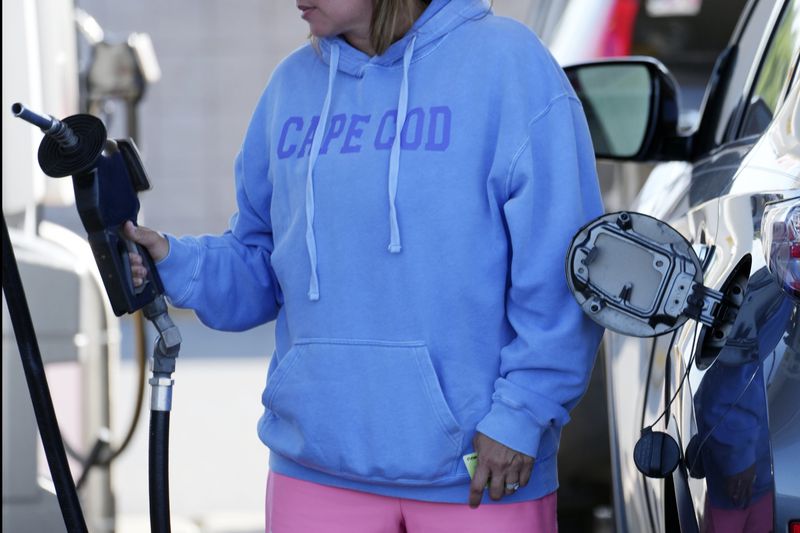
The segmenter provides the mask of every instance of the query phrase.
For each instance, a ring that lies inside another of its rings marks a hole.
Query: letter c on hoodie
[[[292,155],[297,148],[297,144],[292,144],[287,147],[285,144],[290,124],[296,124],[297,131],[302,131],[303,125],[303,121],[302,117],[296,116],[291,116],[286,121],[283,126],[280,136],[277,151],[278,158],[283,159]]]
[[[382,117],[374,143],[376,149],[387,150],[391,148],[394,138],[394,125],[397,119],[397,110],[391,109],[386,112]],[[388,139],[382,139],[385,129],[390,132]],[[387,127],[390,117],[392,120],[392,127]]]

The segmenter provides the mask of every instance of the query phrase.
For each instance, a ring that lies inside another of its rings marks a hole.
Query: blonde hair
[[[376,55],[381,55],[412,26],[415,20],[429,4],[431,0],[372,0],[373,7],[370,25],[370,46]],[[319,53],[319,39],[312,35],[310,39],[313,47]]]
[[[370,44],[377,55],[383,54],[390,45],[398,39],[412,26],[415,19],[430,2],[430,0],[373,0],[373,9],[370,27]]]

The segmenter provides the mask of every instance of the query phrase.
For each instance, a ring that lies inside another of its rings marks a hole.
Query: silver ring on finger
[[[511,483],[505,483],[505,487],[506,491],[514,492],[518,490],[520,486],[519,482],[515,482]]]

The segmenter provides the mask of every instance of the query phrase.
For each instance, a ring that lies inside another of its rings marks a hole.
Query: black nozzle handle
[[[41,115],[30,110],[20,103],[14,103],[12,106],[12,112],[15,116],[24,120],[38,127],[47,135],[55,140],[65,152],[77,151],[79,144],[78,138],[69,126],[54,117],[47,115]]]

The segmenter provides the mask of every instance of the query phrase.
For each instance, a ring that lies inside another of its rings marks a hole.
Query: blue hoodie
[[[220,236],[169,238],[170,254],[158,266],[172,304],[195,309],[204,324],[223,330],[243,330],[276,319],[276,349],[271,360],[257,433],[270,450],[270,469],[296,478],[390,496],[442,502],[467,503],[469,476],[461,456],[471,452],[475,430],[536,459],[531,483],[502,502],[524,501],[544,496],[557,488],[556,456],[561,428],[586,387],[602,331],[585,317],[566,287],[563,264],[569,241],[579,227],[602,212],[592,148],[582,109],[564,73],[532,32],[517,22],[492,15],[481,0],[433,0],[409,32],[380,56],[369,57],[338,37],[321,40],[318,52],[306,44],[278,65],[256,108],[235,166],[238,209],[228,232]]]

